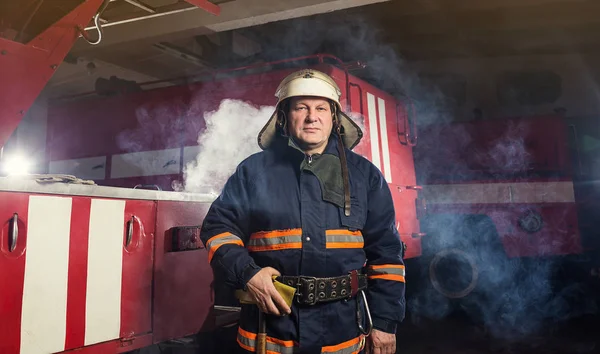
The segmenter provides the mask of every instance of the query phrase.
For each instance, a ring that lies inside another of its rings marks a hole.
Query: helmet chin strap
[[[335,123],[335,132],[337,135],[338,140],[337,145],[338,152],[340,156],[342,173],[344,188],[344,206],[345,214],[347,217],[351,215],[351,206],[349,184],[349,175],[347,166],[347,162],[344,145],[342,140],[341,125],[340,123],[336,118]]]

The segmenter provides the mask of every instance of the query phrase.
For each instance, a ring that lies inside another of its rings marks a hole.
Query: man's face
[[[306,153],[322,153],[325,148],[332,129],[333,124],[331,107],[329,101],[325,99],[314,97],[293,97],[290,102],[290,109],[288,115],[288,125],[289,133]]]

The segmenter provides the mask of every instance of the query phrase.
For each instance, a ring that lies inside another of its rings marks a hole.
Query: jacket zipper
[[[312,155],[307,155],[308,162],[309,166],[311,164],[313,159]]]

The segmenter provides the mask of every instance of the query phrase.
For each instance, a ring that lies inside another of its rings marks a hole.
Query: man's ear
[[[290,99],[287,99],[280,103],[279,109],[277,115],[277,119],[276,126],[278,130],[282,136],[286,137],[289,135],[287,130],[288,124],[287,119],[287,115],[289,111],[290,107]]]
[[[286,137],[288,136],[287,121],[287,116],[283,110],[279,110],[278,113],[276,125],[276,128],[282,136]]]

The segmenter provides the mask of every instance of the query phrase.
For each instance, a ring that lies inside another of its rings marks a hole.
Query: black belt
[[[367,276],[354,271],[347,275],[336,277],[321,278],[302,276],[281,276],[277,277],[278,281],[293,287],[297,290],[295,298],[298,303],[305,305],[313,305],[322,302],[328,302],[351,298],[355,296],[359,291],[367,288]]]

